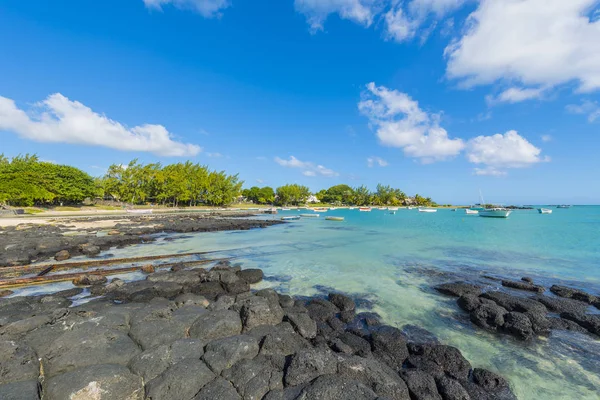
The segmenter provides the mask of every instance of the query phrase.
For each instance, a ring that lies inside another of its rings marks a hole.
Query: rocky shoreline
[[[177,400],[232,399],[299,400],[370,399],[433,400],[468,399],[516,399],[507,381],[492,372],[472,366],[456,348],[440,344],[426,331],[408,336],[403,330],[384,325],[374,314],[357,312],[355,301],[341,293],[330,293],[327,298],[293,298],[270,289],[252,290],[250,286],[263,280],[262,270],[242,268],[221,261],[209,270],[198,268],[150,273],[145,280],[126,283],[115,278],[108,283],[90,278],[86,283],[97,283],[88,290],[101,298],[73,307],[71,297],[83,295],[81,287],[49,295],[0,299],[0,398],[15,400],[28,399],[162,399]]]
[[[264,220],[241,218],[254,216],[256,214],[241,213],[234,216],[217,213],[172,214],[145,216],[118,216],[65,218],[54,221],[56,224],[27,224],[25,219],[21,225],[0,228],[0,267],[24,265],[54,257],[59,262],[78,255],[94,256],[113,247],[121,247],[154,241],[158,233],[178,233],[207,232],[231,230],[246,230],[266,227],[281,223],[277,220]],[[109,228],[94,226],[107,221],[112,222]],[[78,227],[77,224],[86,224],[85,228]],[[97,235],[101,231],[105,235]]]

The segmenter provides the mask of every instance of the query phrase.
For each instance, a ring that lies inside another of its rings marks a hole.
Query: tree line
[[[308,187],[296,184],[283,185],[274,189],[270,187],[253,187],[242,190],[243,183],[237,175],[229,175],[223,171],[214,171],[203,165],[186,162],[164,165],[157,163],[144,164],[135,159],[127,164],[112,164],[104,176],[95,178],[74,167],[40,160],[36,155],[15,156],[11,160],[0,153],[0,204],[19,206],[74,204],[82,203],[86,199],[109,199],[132,204],[158,204],[172,206],[195,206],[199,205],[226,206],[241,200],[267,205],[305,205],[312,195]],[[436,205],[431,199],[420,196],[408,197],[402,190],[378,184],[375,191],[371,191],[365,186],[353,188],[342,183],[317,192],[316,197],[319,202],[336,205],[377,206],[393,206],[409,204],[421,206]]]

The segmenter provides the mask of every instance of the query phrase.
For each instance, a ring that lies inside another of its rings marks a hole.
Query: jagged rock
[[[300,335],[307,339],[311,339],[317,336],[317,326],[315,321],[306,313],[286,313],[285,317]]]
[[[402,327],[401,332],[407,337],[407,341],[418,344],[439,344],[437,337],[431,332],[423,328],[411,324],[407,324]]]
[[[231,368],[237,362],[243,359],[252,359],[259,353],[259,346],[258,342],[254,337],[246,335],[238,335],[212,341],[206,347],[206,351],[203,357],[204,361],[215,374],[220,374],[224,369]]]
[[[0,328],[0,335],[5,335],[9,337],[14,337],[26,333],[46,324],[51,322],[53,320],[52,315],[43,315],[35,316],[16,321],[6,325]]]
[[[36,354],[32,348],[24,344],[13,341],[0,341],[0,385],[16,381],[34,380],[38,378],[40,370],[40,366]]]
[[[524,282],[526,282],[532,284],[534,283],[533,279],[530,277],[523,277],[520,279]]]
[[[535,285],[531,283],[523,281],[502,280],[502,286],[503,286],[515,289],[530,291],[535,292],[542,293],[546,290],[543,286]]]
[[[194,322],[189,331],[190,337],[198,338],[206,342],[230,336],[239,335],[242,329],[242,325],[239,314],[230,310],[224,310],[220,311],[214,311],[203,314]]]
[[[249,284],[253,284],[258,283],[263,280],[264,275],[262,270],[258,269],[244,269],[242,270],[237,272],[236,274],[240,279]]]
[[[144,389],[142,378],[132,374],[126,367],[119,365],[91,365],[82,368],[76,369],[49,379],[46,384],[45,399],[51,400],[80,399],[87,399],[118,400],[123,399],[140,400],[144,399]]]
[[[99,254],[101,251],[100,247],[89,243],[85,244],[83,244],[79,246],[80,251],[85,255],[89,256],[93,256]]]
[[[171,282],[154,282],[146,280],[138,281],[130,282],[112,291],[108,294],[108,298],[114,300],[138,302],[147,302],[156,297],[173,298],[180,294],[183,289],[182,285]]]
[[[76,277],[72,282],[75,285],[99,285],[103,284],[107,282],[107,280],[106,276],[99,275],[95,274],[87,274],[85,275]]]
[[[195,286],[192,288],[192,292],[196,294],[201,295],[205,297],[210,300],[215,300],[219,295],[226,294],[226,292],[220,282],[216,281],[210,282],[205,282]]]
[[[447,283],[436,286],[435,289],[441,293],[453,296],[460,297],[466,295],[473,295],[478,296],[483,292],[480,286],[475,285],[464,282],[455,282],[453,283]]]
[[[373,391],[364,385],[354,380],[334,375],[325,375],[319,377],[309,385],[303,388],[297,399],[308,400],[337,400],[341,399],[348,400],[375,400],[379,397]]]
[[[541,303],[549,310],[555,312],[559,313],[564,312],[583,313],[587,310],[588,304],[584,302],[567,298],[558,298],[541,295],[537,295],[539,296],[532,297],[532,299]]]
[[[118,278],[114,278],[111,282],[104,286],[92,286],[90,289],[91,294],[95,296],[103,295],[110,292],[114,291],[120,288],[125,285],[124,281]]]
[[[508,387],[508,383],[505,379],[498,375],[490,371],[484,369],[476,368],[473,371],[473,381],[478,385],[490,392],[494,392],[500,389]]]
[[[339,353],[350,354],[354,354],[354,349],[350,346],[345,343],[340,339],[339,338],[334,340],[331,346],[332,350],[333,350]]]
[[[508,312],[505,308],[491,303],[484,303],[470,312],[470,319],[475,325],[488,330],[495,331],[504,325],[504,317]],[[465,297],[462,299],[469,299]],[[462,306],[466,308],[466,305]]]
[[[44,354],[40,354],[44,368],[44,373],[47,378],[79,368],[97,364],[110,364],[127,365],[132,358],[141,352],[140,350],[130,337],[123,332],[102,327],[88,326],[89,327],[65,332],[49,344],[49,350]]]
[[[401,371],[401,378],[405,381],[410,393],[410,398],[414,400],[442,400],[442,398],[438,392],[436,382],[432,376],[423,371],[414,369],[410,369]]]
[[[451,346],[430,344],[425,344],[421,345],[417,344],[409,343],[408,348],[411,355],[408,360],[409,366],[415,368],[425,371],[435,377],[439,377],[445,375],[458,380],[467,380],[471,369],[470,363],[465,359],[457,348]]]
[[[390,367],[396,370],[400,370],[403,366],[404,362],[409,356],[406,339],[404,335],[399,329],[389,326],[381,326],[374,330],[371,335],[372,352],[375,357],[381,360]]]
[[[34,380],[31,380],[15,382],[4,384],[0,384],[0,399],[7,400],[39,400],[39,385],[37,379]]]
[[[256,296],[266,298],[270,303],[275,304],[279,304],[279,297],[278,293],[274,290],[270,288],[265,288],[267,289],[262,289],[256,292],[255,294]]]
[[[209,369],[203,361],[194,359],[186,359],[170,367],[160,375],[146,384],[146,397],[153,400],[159,400],[192,399],[202,388],[216,377],[214,373]]]
[[[438,392],[444,400],[470,400],[471,398],[468,393],[466,389],[457,381],[445,376],[436,379],[436,381]]]
[[[282,308],[290,308],[294,306],[294,300],[291,296],[287,295],[279,295],[279,303]]]
[[[165,271],[157,272],[148,276],[146,279],[151,282],[165,282],[174,283],[178,284],[182,286],[191,286],[196,285],[200,283],[200,277],[196,271],[188,270],[182,270],[175,272]]]
[[[336,293],[330,293],[328,297],[329,301],[334,305],[341,311],[351,311],[355,310],[356,306],[354,301],[349,297],[342,294]]]
[[[155,268],[153,265],[149,264],[141,267],[140,269],[143,273],[150,274],[155,272]]]
[[[345,332],[339,336],[339,340],[340,340],[352,348],[354,354],[358,355],[362,357],[371,357],[371,344],[367,340],[360,337],[350,332]]]
[[[61,250],[55,254],[54,259],[57,261],[63,261],[71,258],[71,255],[69,251],[67,250]]]
[[[326,321],[330,318],[335,317],[336,314],[339,313],[339,309],[329,301],[322,299],[312,299],[306,307],[311,318],[315,320]]]
[[[527,298],[513,296],[502,292],[494,291],[492,292],[487,292],[481,295],[482,298],[486,298],[495,302],[495,303],[509,311],[538,313],[545,315],[547,311],[546,307],[542,304],[534,300]]]
[[[550,324],[551,329],[560,330],[565,330],[583,333],[589,332],[583,327],[575,322],[570,320],[557,317],[549,317],[548,320]]]
[[[530,339],[533,335],[533,329],[532,324],[530,320],[525,314],[517,312],[509,312],[504,316],[505,322],[503,328],[508,332],[516,336],[521,339],[525,340]]]
[[[588,330],[588,331],[597,335],[600,335],[600,315],[580,314],[567,312],[559,314],[561,318],[572,321],[583,327]]]
[[[345,357],[338,364],[338,374],[340,375],[360,382],[371,389],[378,395],[385,398],[396,400],[406,400],[410,399],[408,389],[404,381],[400,378],[396,372],[386,365],[372,358],[369,359],[356,356]]]
[[[212,381],[204,386],[196,396],[193,400],[243,400],[230,382],[220,377],[218,377]]]
[[[598,297],[587,293],[581,290],[564,286],[557,285],[553,285],[550,289],[550,291],[557,295],[561,297],[570,298],[588,303],[589,304],[594,304],[598,302]]]
[[[263,336],[261,347],[260,354],[265,356],[282,355],[287,356],[293,354],[302,349],[308,348],[310,344],[298,334],[294,330],[288,322],[285,322],[274,327],[268,327],[269,329],[265,332],[258,332],[263,328],[267,328],[266,326],[256,328],[248,332],[249,335],[261,335]]]
[[[334,374],[337,370],[337,361],[335,356],[329,352],[312,349],[304,349],[298,351],[292,358],[290,364],[285,372],[285,384],[293,386],[308,382],[319,376],[327,374]]]
[[[205,297],[191,293],[185,293],[176,297],[174,301],[177,307],[192,305],[198,306],[206,308],[211,304]]]
[[[255,296],[244,301],[240,311],[240,315],[245,329],[248,330],[261,325],[276,325],[282,322],[284,313],[278,302],[278,298],[276,303],[270,302],[267,298],[263,297]]]
[[[223,377],[231,382],[243,399],[262,399],[269,391],[274,390],[283,389],[283,371],[277,366],[275,366],[269,358],[263,356],[259,356],[251,360],[242,360],[229,369],[222,372]]]
[[[0,298],[8,296],[14,293],[13,291],[6,289],[2,290],[0,290]]]

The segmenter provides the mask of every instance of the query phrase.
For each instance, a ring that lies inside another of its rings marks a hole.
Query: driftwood
[[[143,266],[133,266],[135,267],[130,267],[107,269],[98,269],[82,272],[58,274],[20,278],[8,279],[0,281],[0,289],[13,288],[17,287],[35,285],[59,282],[70,281],[80,276],[91,274],[105,276],[140,271]],[[209,263],[229,260],[229,258],[219,258],[221,259],[199,260],[184,262],[176,262],[163,264],[156,266],[159,269],[169,268],[177,264],[186,267],[208,264]]]

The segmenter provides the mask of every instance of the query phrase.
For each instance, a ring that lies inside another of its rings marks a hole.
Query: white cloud
[[[303,175],[313,177],[318,175],[326,177],[334,177],[339,176],[339,173],[327,168],[322,165],[318,165],[311,162],[305,162],[300,160],[293,156],[290,156],[289,160],[282,159],[279,157],[275,157],[275,162],[283,167],[303,169]]]
[[[376,165],[380,166],[381,167],[385,167],[389,165],[389,163],[385,160],[379,157],[368,157],[367,160],[368,167],[371,168]]]
[[[418,103],[405,93],[383,87],[378,87],[373,83],[368,83],[367,90],[358,106],[361,113],[369,118],[371,125],[375,127],[377,136],[382,145],[401,148],[408,157],[420,158],[422,162],[430,162],[442,160],[458,155],[464,147],[464,142],[460,139],[450,139],[445,129],[439,126],[439,114],[428,114],[419,108]]]
[[[146,124],[129,128],[94,111],[79,102],[71,100],[59,93],[55,93],[26,112],[18,108],[13,100],[0,96],[0,130],[8,131],[16,134],[23,138],[41,142],[55,142],[107,147],[119,150],[130,151],[150,152],[162,156],[194,156],[201,151],[200,146],[174,141],[171,133],[161,125]]]
[[[567,111],[574,114],[587,114],[589,122],[593,122],[600,117],[600,104],[596,101],[593,102],[588,100],[584,100],[580,105],[573,104],[567,105],[566,108]]]
[[[493,105],[499,103],[516,103],[532,99],[538,99],[542,98],[544,92],[544,88],[526,88],[512,87],[505,90],[496,96],[487,96],[486,100],[488,104]]]
[[[340,18],[349,20],[368,27],[372,24],[374,17],[378,12],[380,2],[376,0],[295,0],[294,4],[296,11],[306,16],[308,24],[313,32],[323,30],[324,23],[330,14],[338,14]]]
[[[466,33],[446,48],[445,53],[448,58],[447,77],[459,79],[466,88],[500,81],[530,88],[510,91],[504,95],[507,101],[516,101],[529,99],[540,95],[535,92],[541,88],[551,88],[571,82],[578,83],[578,91],[587,92],[600,89],[600,21],[591,21],[587,15],[599,0],[482,0],[477,9],[468,17]]]
[[[264,183],[264,180],[262,179],[256,179],[256,182],[260,184]]]
[[[484,166],[484,168],[475,168],[475,174],[480,175],[504,175],[506,169],[527,167],[537,163],[549,161],[549,157],[541,157],[541,150],[529,142],[512,129],[504,134],[497,134],[490,136],[479,136],[468,141],[467,146],[467,158],[469,162]]]
[[[216,152],[214,153],[206,153],[208,157],[215,158],[221,158],[224,156],[220,153]]]
[[[221,16],[221,10],[228,8],[230,5],[230,0],[143,0],[143,1],[147,8],[162,10],[162,5],[172,5],[177,8],[182,9],[189,9],[194,11],[207,18],[217,17]]]
[[[543,135],[542,134],[541,138],[543,142],[549,142],[553,140],[552,136],[547,134]]]

